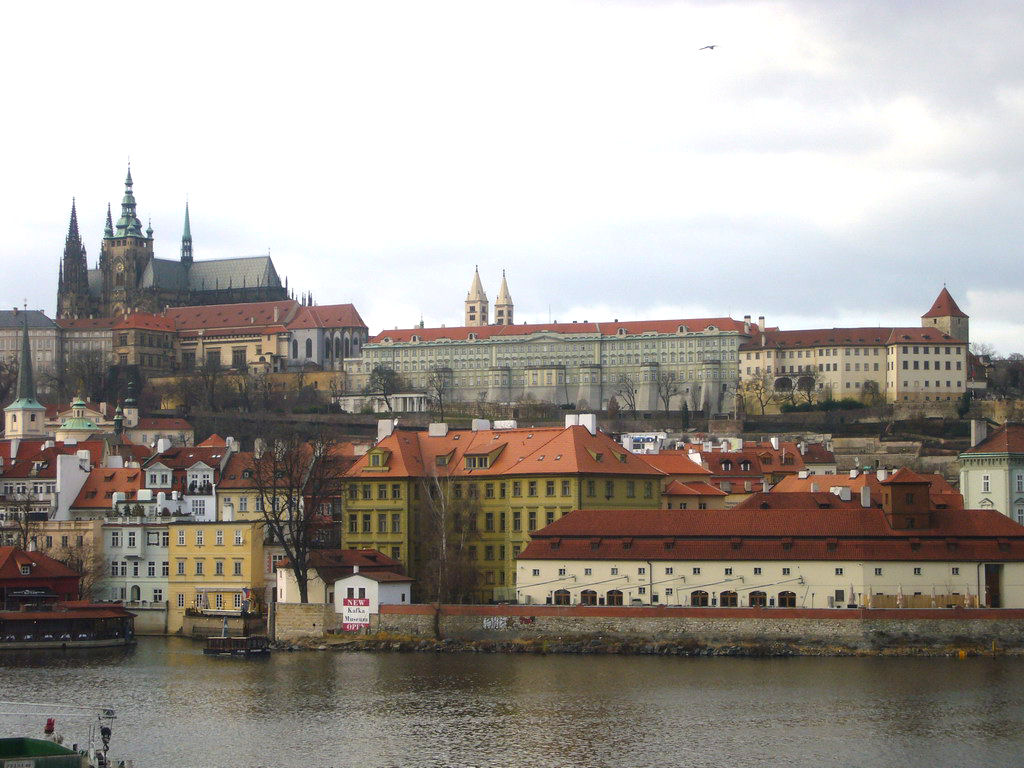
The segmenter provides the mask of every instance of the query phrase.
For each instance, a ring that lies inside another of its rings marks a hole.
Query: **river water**
[[[1024,764],[1024,658],[809,658],[771,659],[281,652],[260,660],[205,658],[198,643],[176,638],[142,638],[136,648],[63,652],[0,652],[0,699],[109,704],[118,711],[110,754],[133,758],[140,768],[263,766],[298,768],[365,766],[833,766],[1007,766]],[[0,734],[40,730],[43,723],[2,716]]]

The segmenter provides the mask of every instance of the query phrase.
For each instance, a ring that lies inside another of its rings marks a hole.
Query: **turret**
[[[470,327],[488,325],[488,313],[489,303],[482,286],[477,266],[475,270],[473,281],[465,302],[465,326]]]
[[[922,317],[922,327],[934,327],[947,334],[964,342],[969,342],[969,316],[960,309],[951,295],[944,286],[930,309]]]
[[[77,317],[87,315],[89,302],[88,281],[88,271],[86,253],[79,231],[75,201],[73,200],[68,232],[60,268],[57,311],[59,317]]]
[[[133,183],[129,165],[125,181],[125,191],[122,201],[122,214],[116,225],[115,236],[119,238],[130,237],[143,238],[141,223],[136,214],[136,203],[133,191]]]
[[[496,325],[513,325],[513,320],[514,306],[508,288],[505,273],[503,269],[500,289],[496,299],[495,306],[494,320]]]
[[[193,250],[192,237],[190,227],[189,205],[186,201],[184,226],[181,245],[181,261],[190,265],[193,260]]]
[[[41,437],[45,435],[44,423],[45,409],[36,399],[32,367],[31,350],[28,329],[28,315],[27,308],[23,315],[22,341],[14,401],[5,408],[5,438]]]

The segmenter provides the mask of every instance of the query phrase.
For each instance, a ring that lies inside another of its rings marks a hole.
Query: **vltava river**
[[[361,766],[827,766],[1007,766],[1024,764],[1024,659],[765,659],[383,654],[318,652],[278,653],[263,661],[203,657],[200,644],[180,639],[142,638],[135,649],[41,653],[0,653],[0,699],[109,704],[119,711],[110,754],[134,758],[140,768],[267,766],[294,768]],[[0,716],[0,732],[41,731],[42,725]]]

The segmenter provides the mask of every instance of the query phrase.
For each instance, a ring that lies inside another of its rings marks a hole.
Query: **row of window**
[[[118,561],[114,560],[111,563],[110,575],[113,577],[130,575],[127,572],[130,566],[131,576],[136,577],[140,575],[140,561]],[[157,564],[154,560],[147,563],[147,570],[146,575],[149,577],[156,577],[156,572]],[[169,562],[164,560],[161,564],[161,576],[165,577],[169,575]]]
[[[205,540],[205,531],[201,528],[197,528],[194,535],[196,546],[204,546]],[[224,529],[216,529],[214,537],[214,541],[215,545],[220,546],[224,545],[225,535]],[[244,542],[244,535],[242,529],[235,529],[233,542],[235,546],[241,546]],[[186,533],[184,529],[179,529],[177,533],[177,546],[186,546]]]
[[[207,575],[205,571],[204,559],[196,559],[194,562],[194,575],[199,576]],[[225,575],[224,560],[218,559],[214,561],[214,570],[213,575],[220,576]],[[243,561],[234,559],[233,564],[232,576],[243,576]],[[186,576],[186,562],[183,558],[176,561],[176,575],[181,576]]]
[[[212,607],[217,609],[224,609],[225,605],[224,596],[222,593],[215,593],[212,606],[209,604],[209,595],[206,593],[197,593],[195,597],[195,607],[200,610],[208,609]],[[242,594],[237,592],[232,594],[232,608],[236,610],[240,610],[242,606]],[[185,608],[185,597],[184,593],[177,593],[176,602],[178,608]]]

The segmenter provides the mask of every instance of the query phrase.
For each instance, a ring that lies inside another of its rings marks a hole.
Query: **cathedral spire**
[[[191,264],[193,260],[192,249],[192,238],[190,226],[189,206],[186,200],[184,225],[181,248],[181,261],[187,263]]]
[[[499,325],[512,325],[514,306],[509,292],[504,269],[502,272],[502,279],[499,292],[495,302],[495,323]]]
[[[473,281],[465,302],[465,320],[464,325],[468,327],[488,325],[488,300],[483,289],[477,265],[475,269]]]
[[[122,213],[117,223],[116,237],[142,237],[143,235],[140,221],[137,216],[136,209],[136,202],[133,191],[133,183],[129,165],[125,181],[125,192],[122,201]]]
[[[5,438],[36,437],[44,434],[43,425],[45,409],[36,399],[32,369],[31,350],[28,331],[28,312],[26,307],[23,314],[22,340],[15,399],[5,409]]]
[[[104,231],[104,238],[111,238],[114,236],[111,210],[111,206],[108,201],[108,207],[106,221]]]
[[[36,401],[32,368],[31,351],[28,330],[28,313],[26,307],[23,313],[22,341],[19,362],[19,368],[15,396],[15,401],[26,400]]]
[[[62,317],[77,317],[86,313],[88,302],[88,271],[86,251],[81,239],[77,219],[76,201],[73,199],[68,231],[63,256],[61,261],[58,288],[58,315]]]

